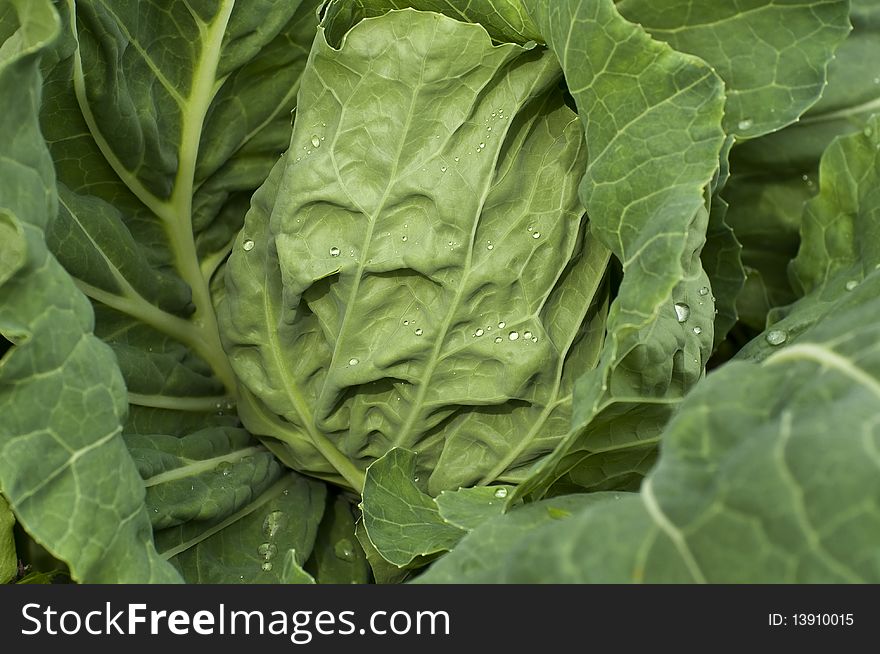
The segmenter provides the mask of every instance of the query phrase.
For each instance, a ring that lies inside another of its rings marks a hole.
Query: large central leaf
[[[408,9],[358,23],[335,50],[320,31],[303,78],[291,147],[258,194],[228,265],[225,334],[232,363],[248,392],[240,411],[250,431],[284,441],[290,466],[361,490],[364,467],[397,445],[421,453],[417,475],[431,493],[493,481],[522,479],[527,465],[552,450],[570,423],[572,379],[578,370],[594,368],[603,339],[606,249],[585,232],[585,219],[577,195],[578,171],[586,165],[582,128],[559,88],[561,72],[551,52],[509,44],[494,47],[483,27]]]

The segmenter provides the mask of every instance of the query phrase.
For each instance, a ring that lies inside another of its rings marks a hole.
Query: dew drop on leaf
[[[703,330],[701,327],[697,326],[696,325],[693,329],[693,333],[696,335],[698,335],[702,334]]]
[[[495,344],[499,344],[503,341],[502,337],[499,336],[494,339]]]
[[[484,330],[482,329],[477,329],[474,334],[475,337],[480,337],[484,335]]]
[[[788,336],[786,332],[782,330],[775,329],[770,331],[766,334],[765,339],[770,346],[777,346],[781,345],[786,341]]]
[[[674,307],[677,319],[679,323],[683,323],[689,318],[690,314],[690,308],[687,304],[683,303],[675,303]]]
[[[530,340],[534,337],[533,336],[532,332],[528,331],[525,331],[523,335],[524,339]]]
[[[261,566],[261,569],[266,572],[272,571],[273,567],[273,563],[269,561],[265,561]]]
[[[340,253],[340,249],[339,248],[334,246],[330,248],[329,253],[331,257],[338,257]]]
[[[531,235],[533,239],[537,239],[541,236],[540,232],[535,232]]]
[[[423,334],[423,330],[420,328],[419,328],[414,331],[414,332],[416,336],[422,336]]]
[[[504,329],[506,325],[506,323],[502,321],[498,323],[498,328],[500,329]]]
[[[705,286],[699,290],[699,295],[704,297],[708,295],[709,293],[709,288]]]
[[[258,546],[258,553],[264,560],[268,561],[272,559],[277,552],[277,546],[272,543],[264,542]]]
[[[267,539],[273,539],[283,524],[284,515],[282,511],[276,510],[269,513],[265,519],[262,526],[263,532]]]
[[[845,285],[845,289],[848,291],[853,291],[859,284],[860,283],[856,280],[848,280]]]
[[[320,139],[317,135],[313,135],[311,138],[311,143],[314,148],[319,148],[321,143]]]
[[[750,119],[744,119],[738,123],[738,128],[740,131],[744,131],[748,130],[753,127],[754,121]]]
[[[334,549],[334,553],[337,558],[344,561],[353,561],[355,558],[355,552],[354,547],[350,540],[343,538],[336,542]]]
[[[250,251],[254,248],[255,244],[253,240],[249,239],[248,239],[243,242],[242,247],[244,251]]]
[[[506,498],[508,494],[508,490],[505,488],[498,488],[494,493],[494,497],[501,499]]]
[[[508,336],[510,341],[514,341],[518,340],[520,334],[516,331],[511,331]]]
[[[349,365],[351,366],[355,366],[359,364],[359,359],[355,358],[351,358],[349,361]]]

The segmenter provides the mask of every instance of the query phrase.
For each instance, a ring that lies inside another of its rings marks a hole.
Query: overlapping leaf
[[[1,11],[5,41],[0,52],[0,142],[3,147],[0,168],[0,334],[13,345],[0,359],[0,485],[24,528],[56,557],[68,562],[73,579],[91,582],[173,582],[180,578],[156,553],[143,500],[145,492],[120,435],[126,413],[125,388],[112,352],[93,335],[93,312],[89,303],[46,247],[44,231],[55,217],[57,204],[53,166],[38,126],[41,91],[39,68],[40,54],[58,33],[58,18],[48,1],[4,3]]]
[[[807,208],[801,254],[795,267],[810,295],[794,304],[785,320],[774,326],[741,355],[749,360],[726,365],[692,391],[664,433],[661,462],[646,480],[640,493],[617,502],[597,504],[560,524],[486,546],[482,556],[504,560],[485,581],[528,582],[838,582],[877,582],[880,578],[876,536],[880,529],[880,487],[877,416],[880,409],[880,299],[880,255],[877,238],[879,119],[872,120],[871,135],[859,134],[835,142],[822,160],[822,192]],[[458,568],[442,570],[447,579],[464,572],[464,559]]]

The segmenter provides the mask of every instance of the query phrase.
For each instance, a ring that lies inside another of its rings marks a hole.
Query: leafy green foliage
[[[93,0],[0,0],[0,581],[50,582],[59,571],[81,582],[322,583],[875,581],[880,580],[876,424],[880,383],[876,320],[880,283],[878,10],[870,0],[471,0],[118,1]]]

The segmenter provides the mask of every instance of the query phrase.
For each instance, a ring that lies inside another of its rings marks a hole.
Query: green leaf
[[[505,486],[490,486],[486,487],[463,488],[456,491],[443,491],[435,500],[441,518],[447,523],[465,531],[471,531],[491,518],[502,513],[507,505],[506,498],[513,493],[513,487]]]
[[[849,0],[745,0],[737,2],[707,2],[703,0],[623,0],[616,5],[625,18],[642,25],[654,38],[668,43],[677,50],[699,56],[711,65],[726,84],[725,131],[740,138],[752,138],[775,131],[793,122],[820,98],[826,81],[826,70],[836,48],[845,38],[850,28],[848,18]]]
[[[319,528],[311,558],[305,566],[319,584],[364,584],[370,581],[370,568],[366,554],[360,545],[356,535],[355,517],[352,504],[341,494],[328,496],[328,504]]]
[[[876,431],[874,427],[880,402],[880,365],[876,345],[880,337],[875,319],[880,295],[880,276],[876,273],[799,340],[760,364],[740,362],[727,365],[694,390],[664,434],[664,449],[659,466],[645,482],[640,497],[629,498],[614,506],[598,505],[562,524],[542,531],[507,556],[514,563],[492,580],[516,583],[593,582],[828,583],[879,582],[880,560],[876,549],[880,495]]]
[[[730,204],[728,219],[743,245],[743,257],[748,273],[747,287],[737,303],[742,321],[760,331],[766,326],[768,314],[772,309],[790,304],[798,295],[788,279],[788,265],[797,253],[803,204],[817,193],[818,166],[821,155],[836,136],[864,129],[867,121],[880,107],[880,70],[875,62],[880,50],[880,35],[877,6],[854,3],[852,14],[853,31],[840,47],[829,67],[828,84],[820,101],[796,123],[783,130],[739,145],[733,150],[731,163],[734,175],[722,194]]]
[[[757,338],[740,352],[740,357],[761,360],[772,354],[783,344],[799,343],[803,333],[831,318],[836,311],[840,296],[850,294],[880,266],[880,196],[878,192],[880,185],[880,114],[871,119],[863,132],[840,138],[829,147],[821,161],[820,194],[805,205],[802,220],[800,250],[791,265],[791,275],[804,297],[792,306],[775,312],[771,328],[773,338]]]
[[[0,48],[0,143],[4,143],[0,163],[0,217],[4,238],[0,243],[0,334],[13,345],[0,359],[0,407],[4,407],[0,430],[0,486],[23,527],[55,556],[68,563],[74,580],[89,582],[173,582],[180,578],[155,552],[148,517],[143,504],[144,490],[119,433],[126,413],[125,388],[112,352],[93,335],[93,309],[52,255],[46,251],[44,230],[57,213],[57,198],[52,164],[37,124],[41,99],[39,65],[41,53],[58,33],[58,18],[48,0],[7,4],[0,9],[6,40]]]
[[[208,428],[183,437],[127,435],[126,442],[147,488],[146,502],[154,529],[162,529],[194,520],[203,521],[226,518],[253,500],[282,476],[283,471],[275,457],[242,429],[228,428]]]
[[[16,577],[18,573],[18,557],[17,557],[13,531],[15,523],[15,517],[7,502],[4,497],[0,494],[0,584],[7,583]]]
[[[61,183],[61,208],[49,244],[83,291],[100,307],[98,331],[116,351],[135,407],[201,413],[204,421],[229,402],[236,383],[220,343],[209,285],[220,269],[245,212],[241,201],[260,185],[287,143],[298,84],[316,26],[318,0],[300,0],[282,4],[263,1],[246,5],[229,0],[202,6],[176,0],[164,8],[137,2],[108,3],[102,0],[68,0],[62,4],[64,32],[48,75],[42,120]]]
[[[518,488],[518,495],[537,494],[578,466],[600,471],[606,458],[630,450],[629,470],[635,470],[653,447],[673,407],[700,378],[713,345],[714,306],[699,258],[709,221],[703,191],[715,176],[724,139],[721,123],[723,105],[722,82],[706,64],[652,39],[645,31],[621,18],[611,0],[531,1],[528,5],[543,34],[561,62],[585,131],[591,155],[579,193],[590,215],[591,230],[623,265],[623,278],[606,324],[608,334],[597,369],[585,368],[575,392],[573,429],[561,445],[537,465],[530,479]]]
[[[233,514],[222,519],[192,520],[179,526],[161,530],[156,535],[157,546],[164,557],[171,561],[188,583],[314,583],[313,579],[302,569],[311,554],[317,534],[318,525],[324,512],[326,489],[324,485],[289,472],[260,494],[253,497]]]
[[[373,575],[373,580],[378,584],[393,584],[403,582],[412,572],[405,568],[400,568],[389,562],[379,553],[371,542],[364,528],[363,522],[359,521],[356,525],[356,536],[361,547],[365,553]]]
[[[419,451],[417,475],[429,494],[493,482],[512,483],[525,477],[533,461],[549,452],[570,427],[573,377],[595,366],[604,335],[607,250],[589,233],[576,195],[577,171],[585,166],[584,139],[576,115],[566,106],[553,53],[511,44],[493,45],[483,27],[406,9],[357,23],[337,51],[319,34],[301,84],[300,103],[289,150],[257,194],[227,267],[227,293],[221,316],[226,348],[244,389],[239,413],[250,432],[283,442],[282,460],[295,469],[361,491],[366,467],[395,447]],[[376,48],[376,44],[394,41],[401,49]]]
[[[391,563],[401,568],[422,563],[425,558],[451,549],[461,539],[465,532],[442,518],[434,500],[418,488],[416,453],[395,447],[368,468],[363,493],[362,511],[364,528],[370,541],[381,556]]]
[[[453,551],[432,565],[413,582],[418,584],[455,583],[490,583],[502,576],[509,563],[506,556],[516,543],[528,538],[536,530],[559,521],[564,524],[574,514],[598,502],[607,502],[619,498],[617,493],[594,493],[563,496],[532,503],[499,516],[477,527],[462,539]]]
[[[880,459],[876,427],[880,401],[880,325],[875,318],[880,310],[880,251],[877,247],[878,197],[877,162],[880,125],[879,116],[868,123],[872,131],[841,138],[831,146],[822,161],[821,194],[806,206],[802,247],[794,268],[808,295],[789,307],[787,316],[740,353],[741,360],[723,366],[692,391],[663,433],[662,459],[635,496],[590,507],[562,524],[543,528],[495,553],[507,563],[486,581],[547,582],[876,583],[880,580],[880,559],[876,545],[880,527]],[[854,285],[844,281],[856,274],[865,278]]]
[[[437,12],[461,21],[481,24],[495,41],[525,44],[530,41],[542,41],[540,33],[524,8],[522,0],[473,0],[463,3],[452,0],[331,0],[325,11],[324,24],[329,42],[338,47],[345,33],[357,22],[363,19],[382,15],[393,9],[413,8],[418,10]]]

